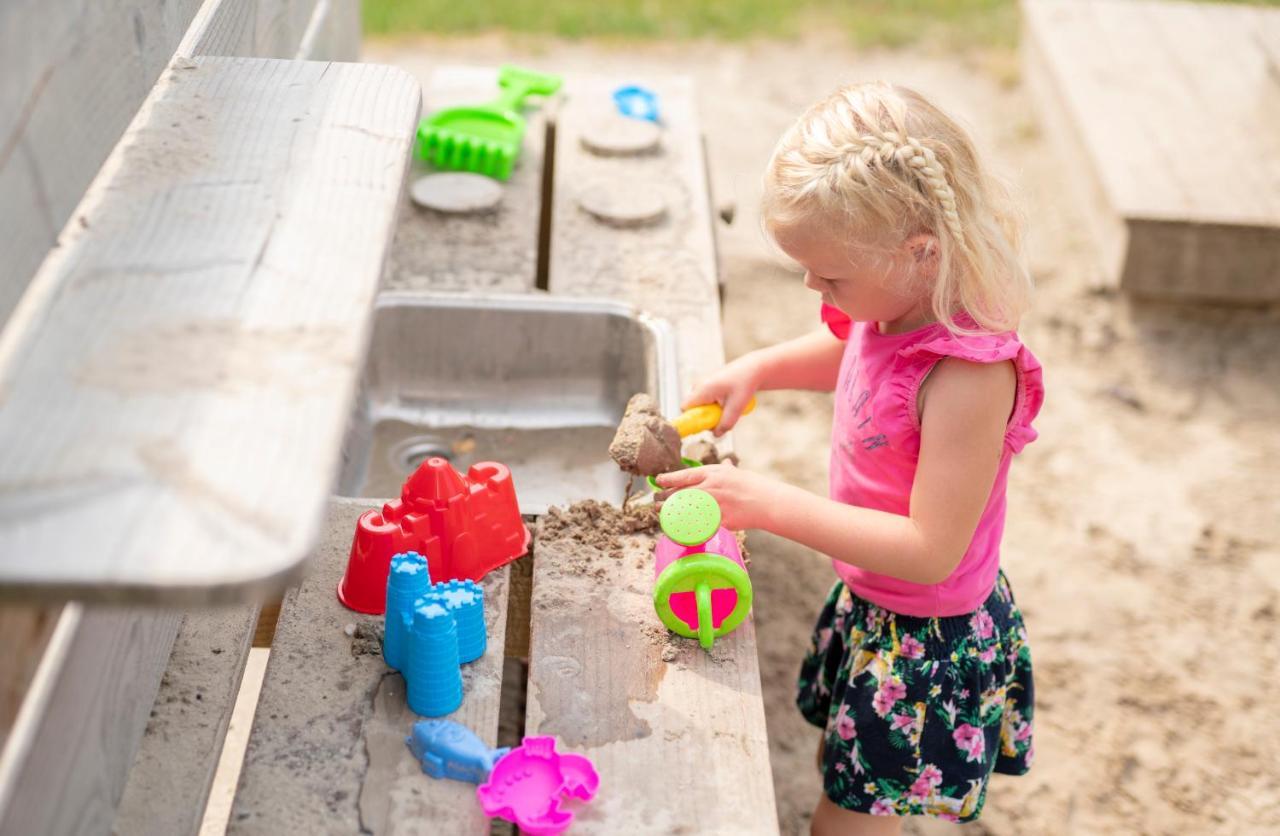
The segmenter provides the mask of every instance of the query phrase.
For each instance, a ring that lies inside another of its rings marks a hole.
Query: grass
[[[701,38],[739,39],[750,36],[792,37],[809,27],[834,23],[844,29],[855,44],[897,47],[924,40],[940,40],[953,47],[1012,47],[1017,40],[1017,0],[466,0],[363,0],[364,30],[371,35],[416,32],[455,34],[494,30],[555,35],[571,38],[594,36],[633,38]],[[1280,0],[1249,0],[1262,5],[1280,5]]]

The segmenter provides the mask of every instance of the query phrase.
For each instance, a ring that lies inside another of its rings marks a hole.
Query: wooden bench
[[[595,553],[583,573],[565,572],[564,543],[536,536],[531,555],[485,578],[489,651],[465,669],[465,701],[456,716],[490,744],[516,742],[521,732],[555,734],[566,748],[594,757],[603,779],[598,799],[580,810],[574,832],[777,833],[754,632],[749,622],[706,654],[692,642],[664,639],[650,605],[652,535],[638,535],[626,541],[622,557]],[[691,87],[684,79],[655,80],[667,119],[662,152],[635,159],[598,158],[583,150],[580,139],[617,83],[599,78],[569,78],[561,102],[539,115],[527,135],[524,157],[496,215],[453,219],[405,206],[398,223],[384,286],[425,292],[478,288],[600,296],[623,300],[675,324],[686,384],[723,362],[709,199]],[[228,827],[235,833],[296,832],[448,833],[489,832],[469,784],[431,780],[422,774],[402,741],[415,717],[405,708],[402,677],[388,670],[366,632],[378,619],[349,612],[334,597],[358,513],[380,501],[333,498],[302,581],[282,602]],[[244,669],[257,608],[246,607],[160,616],[181,624],[128,781],[72,826],[49,811],[54,830],[102,832],[111,821],[113,798],[123,796],[113,823],[118,833],[190,834],[198,829]],[[642,181],[665,184],[668,216],[658,224],[636,229],[613,228],[588,218],[578,205],[579,188],[602,179],[623,184]],[[493,70],[450,69],[425,79],[427,107],[486,98],[493,90]]]
[[[1090,232],[1102,257],[1103,276],[1134,295],[1253,303],[1280,301],[1280,88],[1280,10],[1247,5],[1137,0],[1022,0],[1024,73],[1045,125],[1086,206]]]

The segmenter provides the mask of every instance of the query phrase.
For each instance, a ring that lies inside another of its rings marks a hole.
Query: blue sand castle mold
[[[402,669],[407,685],[407,699],[410,709],[422,716],[437,717],[449,714],[456,710],[462,702],[462,685],[457,646],[457,634],[454,621],[446,607],[430,596],[414,609],[411,635],[406,654],[406,666]]]
[[[462,581],[454,580],[433,586],[433,592],[438,599],[442,600],[453,616],[457,630],[459,658],[461,663],[467,663],[479,658],[484,654],[487,644],[483,606],[483,589],[473,581],[468,580]]]
[[[406,743],[426,774],[434,778],[447,778],[479,784],[487,779],[496,762],[508,752],[508,748],[489,749],[475,733],[465,726],[451,721],[427,720],[415,723]]]
[[[487,649],[483,588],[472,580],[457,580],[431,585],[427,559],[414,551],[393,556],[388,577],[383,653],[386,664],[405,675],[409,708],[424,716],[440,716],[454,711],[461,702],[461,678],[459,665],[480,658]]]
[[[427,560],[416,551],[395,555],[391,561],[387,592],[387,606],[384,627],[383,656],[387,664],[394,669],[399,670],[405,668],[405,652],[411,625],[411,607],[415,600],[429,590],[431,585]]]

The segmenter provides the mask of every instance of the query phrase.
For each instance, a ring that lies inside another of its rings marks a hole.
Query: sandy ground
[[[1079,207],[1070,199],[1072,178],[1039,130],[1032,101],[1012,78],[1008,61],[946,59],[917,52],[860,52],[816,39],[799,43],[636,45],[511,41],[496,37],[369,43],[364,59],[404,64],[523,62],[543,69],[626,73],[641,82],[647,74],[685,72],[697,78],[717,203],[736,205],[736,221],[720,229],[721,256],[728,283],[725,334],[730,357],[815,327],[816,301],[766,250],[755,227],[759,174],[777,136],[802,108],[841,81],[882,78],[916,86],[967,122],[998,168],[1019,184],[1031,222],[1030,259],[1040,288],[1036,305],[1021,332],[1046,366],[1048,401],[1037,425],[1042,435],[1013,468],[1004,562],[1029,623],[1037,677],[1037,765],[1026,778],[995,777],[982,821],[962,829],[977,833],[1264,833],[1280,829],[1280,714],[1274,710],[1280,605],[1280,311],[1216,311],[1131,303],[1099,286]],[[817,736],[790,706],[793,679],[812,618],[833,576],[823,558],[759,533],[752,538],[760,652],[780,820],[786,833],[803,832],[820,787],[811,759]],[[769,393],[736,434],[745,465],[824,491],[830,402],[826,395]],[[949,826],[912,824],[912,833],[943,833]]]

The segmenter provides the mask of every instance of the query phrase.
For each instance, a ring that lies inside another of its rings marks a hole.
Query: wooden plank
[[[296,58],[307,60],[357,61],[360,53],[361,27],[359,0],[317,0],[311,19],[301,37]]]
[[[258,608],[241,606],[187,613],[182,620],[151,714],[118,808],[113,829],[119,834],[169,836],[198,833],[252,643]]]
[[[556,734],[565,749],[588,753],[602,773],[600,795],[579,811],[574,832],[678,832],[777,833],[777,824],[753,623],[749,621],[706,654],[693,642],[668,636],[652,610],[652,536],[624,537],[620,557],[548,535],[543,523],[535,541],[526,733]],[[644,79],[663,103],[664,134],[660,153],[637,157],[598,157],[582,148],[581,137],[613,106],[608,96],[621,80],[574,77],[566,82],[566,100],[557,117],[550,270],[552,292],[617,297],[676,325],[681,378],[687,383],[724,363],[711,217],[692,87],[688,79]],[[581,191],[602,181],[623,193],[629,188],[660,186],[667,201],[667,217],[652,226],[623,229],[602,224],[579,209]]]
[[[61,606],[37,606],[14,603],[0,606],[0,635],[4,635],[8,650],[0,656],[0,751],[3,751],[10,732],[31,682],[61,613]]]
[[[179,51],[182,56],[294,58],[299,55],[299,50],[318,3],[325,0],[208,0],[185,37]]]
[[[181,617],[177,613],[69,604],[65,608],[0,761],[0,833],[92,834],[105,832],[110,826],[141,736]]]
[[[87,196],[60,248],[49,257],[0,342],[0,438],[0,594],[195,602],[233,599],[284,582],[308,550],[333,476],[366,342],[370,307],[390,236],[418,106],[417,82],[391,67],[245,59],[181,60],[157,88]],[[77,537],[66,537],[70,512]]]
[[[591,756],[601,776],[600,794],[590,804],[577,808],[574,833],[778,833],[754,629],[750,620],[705,653],[694,641],[670,636],[655,615],[652,602],[652,537],[626,537],[620,557],[565,539],[548,539],[544,520],[538,531],[532,595],[531,654],[525,734],[555,734],[563,749]]]
[[[389,261],[385,287],[398,290],[496,290],[520,292],[535,288],[538,256],[538,219],[541,211],[544,143],[546,133],[545,108],[534,106],[526,109],[528,124],[520,158],[510,180],[504,185],[502,203],[493,213],[465,216],[449,215],[421,208],[411,203],[400,213]],[[447,107],[493,100],[498,91],[496,68],[452,66],[439,68],[422,77],[425,109],[429,112]],[[415,158],[410,179],[426,175],[430,170]]]
[[[418,718],[405,707],[403,678],[385,667],[377,641],[356,644],[343,632],[347,624],[380,625],[382,617],[357,615],[341,606],[334,592],[346,565],[356,518],[365,510],[375,506],[368,500],[332,500],[323,538],[314,558],[312,574],[284,600],[228,830],[232,833],[488,833],[488,827],[475,800],[473,784],[434,780],[424,775],[403,741]],[[484,578],[488,650],[480,660],[464,666],[464,703],[451,718],[472,728],[489,746],[496,743],[508,590],[508,571],[506,566]]]
[[[1101,194],[1109,219],[1094,223],[1104,258],[1124,288],[1137,294],[1247,301],[1280,300],[1280,277],[1275,250],[1280,240],[1280,104],[1280,82],[1273,54],[1273,33],[1280,31],[1280,10],[1228,4],[1100,0],[1026,0],[1023,4],[1030,80],[1049,96],[1036,95],[1052,133],[1069,135],[1060,141],[1074,170],[1087,157],[1086,189]],[[1114,256],[1119,241],[1124,257]]]
[[[684,385],[723,364],[724,356],[719,326],[719,303],[711,209],[692,84],[686,77],[646,78],[646,85],[656,92],[661,103],[664,126],[660,152],[630,157],[601,157],[583,148],[582,137],[604,118],[613,118],[612,90],[633,80],[572,76],[566,79],[563,104],[556,115],[556,145],[550,251],[551,292],[621,299],[671,322],[676,329]],[[587,214],[578,204],[585,191],[601,186],[624,196],[629,190],[658,189],[667,207],[665,218],[651,225],[632,228],[612,227]]]
[[[0,326],[7,319],[95,175],[171,57],[200,4],[200,0],[128,0],[112,3],[78,3],[41,0],[13,0],[0,4],[0,186],[0,286]]]

